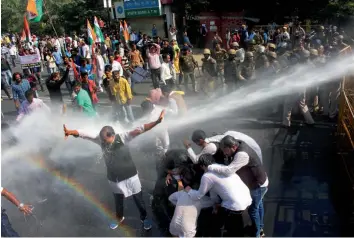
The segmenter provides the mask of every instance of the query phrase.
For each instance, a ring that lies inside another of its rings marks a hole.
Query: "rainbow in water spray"
[[[52,175],[68,187],[84,197],[87,202],[91,203],[100,214],[106,219],[107,223],[117,220],[115,214],[88,191],[80,183],[73,179],[65,177],[58,171],[54,169],[48,167],[45,161],[42,157],[37,155],[37,156],[29,158],[28,161],[29,161]],[[125,237],[126,236],[132,237],[136,236],[134,230],[128,226],[123,224],[119,224],[118,230],[123,231]]]

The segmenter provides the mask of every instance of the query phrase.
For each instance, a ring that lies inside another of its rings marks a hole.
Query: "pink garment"
[[[150,90],[149,95],[150,101],[154,104],[158,104],[160,101],[162,94],[161,89],[159,88],[155,89]]]
[[[147,55],[149,66],[152,69],[159,69],[161,67],[160,56],[160,52],[161,48],[160,45],[156,44],[153,45],[157,48],[156,52],[153,53],[148,50],[147,51]]]

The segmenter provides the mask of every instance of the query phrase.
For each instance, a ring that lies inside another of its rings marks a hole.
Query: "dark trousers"
[[[11,96],[7,85],[4,84],[6,83],[1,83],[1,88],[5,93],[10,100]]]
[[[14,55],[9,56],[11,57],[11,62],[13,67],[16,67],[16,63],[15,62],[16,56]]]
[[[224,237],[244,237],[244,227],[243,212],[245,211],[232,211],[225,208],[221,208],[220,210],[220,214],[222,222],[226,231],[223,236]]]
[[[140,213],[140,218],[141,220],[145,220],[147,216],[147,214],[144,201],[143,199],[142,192],[140,192],[138,193],[133,195],[133,198],[136,205]],[[115,204],[116,208],[116,216],[119,221],[124,215],[124,195],[122,194],[118,194],[114,193]]]
[[[161,69],[159,68],[157,69],[150,69],[151,73],[151,76],[154,89],[155,88],[159,88],[159,83],[161,80],[161,74],[160,76]]]
[[[1,236],[4,237],[20,237],[18,233],[13,229],[8,217],[6,213],[5,209],[2,209],[1,214]]]

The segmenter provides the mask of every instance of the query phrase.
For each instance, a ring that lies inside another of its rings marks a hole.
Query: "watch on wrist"
[[[22,203],[21,202],[18,206],[19,209],[24,207],[24,204]]]

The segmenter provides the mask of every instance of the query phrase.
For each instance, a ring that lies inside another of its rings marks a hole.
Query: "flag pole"
[[[58,37],[58,35],[54,26],[50,15],[47,9],[45,2],[45,0],[43,0],[43,5],[45,9],[45,13],[48,15],[49,21],[55,33],[56,37]]]

